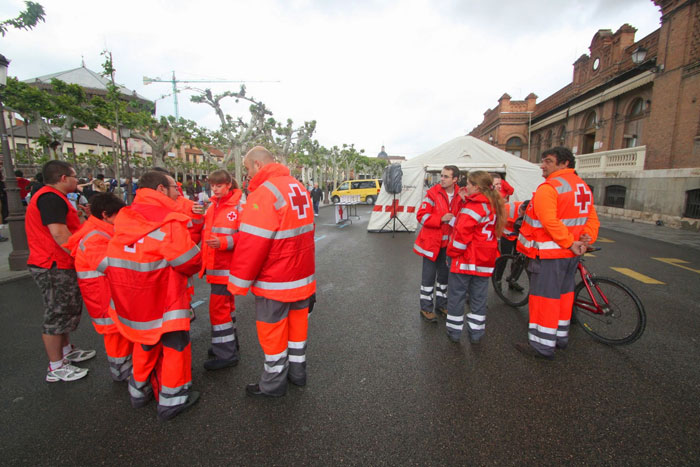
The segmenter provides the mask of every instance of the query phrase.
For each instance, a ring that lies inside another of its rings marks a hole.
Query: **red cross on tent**
[[[578,190],[575,196],[575,205],[580,207],[580,213],[588,213],[588,205],[591,201],[591,195],[587,192],[582,184],[577,185]]]
[[[395,199],[392,204],[386,205],[375,205],[373,211],[381,212],[382,211],[390,213],[390,218],[395,217],[395,213],[404,212],[410,213],[414,213],[417,207],[413,206],[405,206],[399,205],[399,200]]]

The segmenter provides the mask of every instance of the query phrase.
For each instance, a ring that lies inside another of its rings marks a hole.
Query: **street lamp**
[[[648,50],[643,47],[640,46],[632,53],[631,58],[632,60],[635,65],[638,65],[642,63],[646,57],[647,51]]]
[[[20,193],[14,171],[14,167],[7,137],[4,108],[0,96],[0,134],[3,164],[8,202],[8,222],[13,249],[8,258],[10,270],[15,271],[26,270],[29,253],[25,228],[25,211],[21,202]],[[7,72],[9,61],[0,53],[0,88],[5,88],[7,81]]]
[[[128,148],[128,140],[131,134],[131,130],[125,127],[121,127],[119,131],[122,140],[124,141],[125,153],[127,184],[127,203],[130,204],[133,202],[133,183],[132,172],[130,162],[130,158]]]

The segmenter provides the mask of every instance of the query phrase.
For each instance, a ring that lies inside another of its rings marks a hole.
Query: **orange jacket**
[[[157,343],[163,333],[181,330],[189,330],[190,324],[189,312],[191,294],[188,290],[188,278],[201,269],[201,254],[198,247],[193,242],[186,228],[189,217],[175,211],[177,206],[175,202],[161,193],[148,188],[142,188],[137,191],[135,201],[130,207],[122,209],[115,219],[114,236],[108,245],[106,258],[102,262],[99,269],[105,273],[109,279],[113,302],[117,317],[116,323],[122,335],[135,342],[151,345]]]
[[[282,302],[292,302],[308,298],[316,291],[315,268],[314,217],[310,197],[307,191],[297,180],[290,176],[288,168],[275,162],[262,167],[249,183],[250,194],[242,208],[237,244],[234,250],[228,287],[232,294],[245,295],[250,287],[254,295]]]
[[[453,258],[449,272],[482,276],[489,276],[493,273],[495,262],[499,255],[497,239],[494,231],[496,219],[496,215],[492,208],[488,199],[480,192],[467,197],[464,207],[460,210],[447,251],[447,255]]]
[[[518,240],[517,249],[529,257],[546,259],[575,257],[574,253],[569,250],[574,241],[578,240],[583,233],[588,234],[592,239],[591,243],[597,239],[599,223],[594,205],[593,196],[587,184],[575,173],[574,169],[564,169],[552,173],[537,189],[526,211]]]
[[[448,195],[444,188],[438,184],[429,189],[418,210],[416,215],[418,221],[422,226],[412,250],[420,256],[426,257],[434,262],[437,259],[440,249],[446,247],[448,243],[449,237],[453,230],[450,224],[446,223],[441,220],[445,214],[450,213],[457,215],[462,205],[462,201],[458,193],[459,187],[455,185],[454,195],[450,204]]]
[[[501,186],[499,192],[503,199],[507,202],[508,202],[510,195],[514,194],[514,189],[505,179],[501,179]]]
[[[519,210],[523,203],[522,201],[516,201],[505,204],[505,210],[507,217],[506,223],[503,232],[503,236],[506,240],[513,241],[517,240],[517,236],[514,231],[515,226],[515,222],[518,217]]]
[[[207,283],[228,284],[231,261],[233,254],[235,234],[237,233],[239,224],[240,205],[239,204],[242,194],[241,190],[233,189],[227,195],[220,199],[216,197],[209,198],[212,202],[205,215],[201,246],[203,262],[199,275],[200,279],[205,273]],[[221,244],[217,250],[206,245],[206,240],[212,237],[218,237]]]
[[[108,242],[112,238],[114,231],[113,225],[99,219],[94,216],[90,216],[77,232],[73,234],[63,246],[70,250],[75,260],[75,267],[82,296],[96,331],[101,334],[108,334],[118,332],[112,318],[114,314],[110,308],[111,294],[107,278],[103,273],[97,270],[98,266],[106,255]]]

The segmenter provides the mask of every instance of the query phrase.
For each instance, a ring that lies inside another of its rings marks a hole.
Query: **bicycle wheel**
[[[611,345],[629,344],[637,340],[643,333],[646,323],[646,315],[642,302],[631,289],[617,280],[603,277],[591,277],[592,283],[591,290],[598,305],[596,305],[582,282],[578,283],[575,289],[573,312],[577,323],[589,334],[598,341]]]
[[[506,304],[515,307],[523,306],[528,302],[529,288],[529,278],[526,269],[526,257],[522,255],[503,255],[496,260],[492,281],[493,286],[496,293]]]

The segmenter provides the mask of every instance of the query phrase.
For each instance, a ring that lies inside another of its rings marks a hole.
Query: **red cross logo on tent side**
[[[577,184],[577,191],[575,195],[575,200],[574,204],[579,207],[581,213],[587,213],[589,204],[592,202],[592,197],[589,191],[587,191],[583,184]]]
[[[393,218],[395,212],[402,212],[413,213],[415,212],[416,208],[415,206],[403,206],[399,205],[399,200],[394,200],[393,204],[385,205],[375,205],[372,211],[378,212],[382,212],[382,211],[390,213],[390,218]]]
[[[289,184],[291,190],[288,194],[290,199],[290,203],[292,207],[297,213],[299,219],[303,219],[307,217],[307,208],[310,208],[310,204],[306,195],[301,191],[300,187],[296,184]]]

